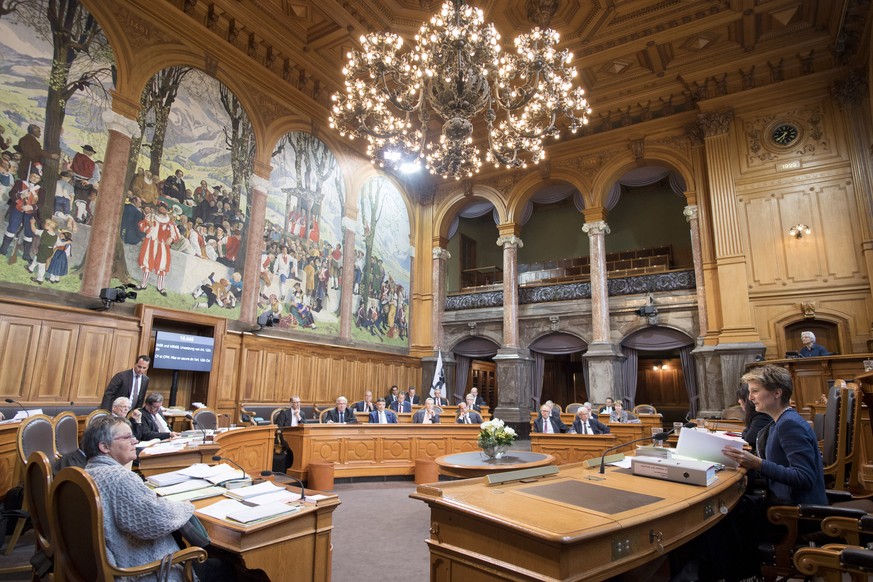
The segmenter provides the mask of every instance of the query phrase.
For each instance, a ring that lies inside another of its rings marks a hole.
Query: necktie
[[[380,412],[380,418],[379,423],[382,424],[386,424],[387,422],[384,412]]]
[[[552,426],[550,420],[546,419],[544,421],[545,434],[550,434],[554,431],[552,431]]]
[[[584,422],[582,426],[583,430],[583,434],[588,434],[588,427],[587,422],[585,424]]]
[[[465,422],[466,424],[470,424],[470,419],[468,414],[465,414]]]
[[[135,375],[131,395],[131,407],[134,408],[136,407],[140,381],[141,375]]]

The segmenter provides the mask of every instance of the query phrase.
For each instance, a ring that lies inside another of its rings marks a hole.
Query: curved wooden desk
[[[555,459],[552,455],[534,452],[518,451],[509,450],[504,457],[497,459],[488,459],[480,451],[452,454],[438,457],[435,461],[439,468],[440,474],[454,477],[465,478],[479,477],[490,474],[550,465],[555,464]]]
[[[489,486],[477,479],[420,485],[411,497],[426,502],[431,508],[430,550],[432,582],[475,580],[509,580],[592,581],[603,580],[640,566],[659,556],[658,537],[664,552],[668,552],[710,528],[723,517],[720,508],[732,509],[744,492],[744,471],[722,470],[713,486],[703,487],[644,478],[610,466],[602,477],[596,470],[577,465],[562,466],[560,473],[531,483],[518,482]]]

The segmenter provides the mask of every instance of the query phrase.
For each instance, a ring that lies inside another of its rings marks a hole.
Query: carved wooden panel
[[[33,363],[35,359],[41,330],[41,321],[23,318],[5,316],[0,318],[0,395],[18,400],[24,399],[28,392],[35,369]]]
[[[71,323],[45,322],[43,326],[35,360],[33,364],[36,369],[28,399],[32,401],[51,401],[66,400],[69,394],[69,384],[75,362],[75,357],[80,325]]]
[[[113,330],[105,328],[88,326],[81,326],[75,357],[76,364],[72,371],[70,391],[70,400],[78,402],[85,400],[99,401],[108,382],[106,371],[110,368],[109,361],[113,355],[114,335]],[[129,362],[124,367],[130,366]]]
[[[17,452],[17,436],[19,423],[8,425],[0,426],[0,500],[5,499],[6,492],[12,487],[20,482],[23,478],[23,467],[19,460]]]
[[[262,426],[228,431],[217,436],[215,442],[220,445],[219,454],[235,461],[250,475],[259,475],[261,471],[272,469],[272,461],[275,426]]]
[[[224,344],[223,353],[217,363],[219,376],[218,392],[217,397],[217,408],[221,410],[227,409],[231,410],[235,408],[237,400],[239,372],[239,362],[241,355],[241,349],[239,340],[239,336],[226,336]]]
[[[531,451],[553,455],[558,460],[557,464],[565,464],[579,462],[598,457],[607,449],[615,445],[620,440],[614,435],[580,435],[531,433]]]

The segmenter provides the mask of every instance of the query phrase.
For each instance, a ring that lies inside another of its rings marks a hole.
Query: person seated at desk
[[[385,409],[385,399],[380,397],[376,402],[376,410],[369,414],[369,423],[374,424],[397,424],[398,420],[396,415],[393,411]]]
[[[280,412],[276,417],[276,424],[281,427],[291,427],[301,425],[305,423],[305,417],[301,407],[301,400],[299,396],[296,395],[291,397],[290,402],[290,407]]]
[[[443,406],[448,406],[448,402],[447,399],[442,397],[440,388],[433,388],[433,395],[432,399],[435,405],[442,407]]]
[[[458,408],[458,414],[456,422],[459,424],[482,424],[482,419],[481,415],[470,407],[470,402],[472,402],[472,395],[467,395],[467,402],[459,403]]]
[[[611,415],[614,410],[614,399],[608,396],[605,401],[605,405],[601,407],[598,413],[601,414],[609,414]]]
[[[430,398],[426,398],[424,409],[420,410],[413,415],[413,423],[420,424],[434,424],[440,422],[440,417],[438,412],[434,408],[434,399]]]
[[[402,392],[398,394],[398,399],[391,403],[390,404],[390,409],[397,413],[411,413],[411,405],[406,399],[406,394]]]
[[[798,352],[799,357],[814,357],[827,356],[832,355],[822,345],[815,343],[816,337],[812,331],[803,331],[801,334],[801,341],[804,347]]]
[[[84,469],[94,481],[99,493],[102,506],[107,555],[110,562],[119,567],[133,567],[160,560],[165,556],[178,551],[179,547],[172,534],[184,525],[193,515],[194,507],[190,502],[171,501],[156,495],[137,474],[125,467],[136,458],[136,440],[128,420],[110,415],[95,420],[85,431],[81,444],[88,462]],[[194,564],[195,573],[202,580],[222,580],[233,579],[217,560],[208,560],[203,564]],[[182,566],[172,566],[168,580],[181,582],[184,578]]]
[[[753,403],[749,401],[749,390],[748,385],[744,384],[736,390],[737,401],[744,413],[744,421],[745,427],[741,434],[742,438],[748,443],[751,448],[752,453],[756,453],[757,449],[757,442],[759,433],[766,428],[772,422],[772,418],[766,413],[761,411],[757,411]]]
[[[610,422],[625,423],[640,423],[641,421],[634,416],[623,409],[623,402],[620,400],[614,402],[614,409],[610,416]]]
[[[369,413],[376,409],[372,401],[373,395],[371,390],[366,390],[363,401],[358,401],[354,406],[354,412],[364,412]]]
[[[479,396],[477,386],[471,387],[470,394],[474,395],[476,410],[481,410],[481,406],[487,405],[485,399]]]
[[[583,405],[578,411],[570,432],[583,435],[588,434],[610,434],[610,428],[595,418],[592,418],[590,410]]]
[[[561,420],[559,415],[556,419],[552,414],[552,408],[547,402],[540,406],[540,417],[534,420],[534,432],[548,434],[554,434],[566,432],[567,428]]]
[[[140,434],[142,426],[141,420],[142,414],[141,410],[137,409],[132,412],[130,412],[131,402],[129,398],[121,396],[112,402],[111,415],[121,418],[128,418],[128,413],[130,413],[130,418],[134,433],[134,435],[138,440],[142,440]]]
[[[780,539],[785,529],[769,522],[766,511],[770,505],[827,504],[822,461],[816,437],[808,422],[790,405],[793,386],[788,369],[766,364],[742,376],[741,382],[748,384],[749,401],[757,411],[765,413],[773,421],[768,429],[759,433],[757,455],[741,449],[724,447],[722,453],[743,467],[756,471],[765,482],[766,496],[745,496],[724,520],[688,545],[690,557],[684,565],[680,579],[706,580],[711,579],[741,580],[759,575],[758,546],[763,543]]]
[[[392,385],[389,390],[389,393],[385,396],[386,403],[389,407],[398,400],[399,390],[398,385]]]
[[[465,403],[468,410],[474,410],[481,413],[481,409],[480,405],[476,404],[476,397],[473,393],[468,393],[465,398]]]
[[[409,386],[406,396],[406,400],[408,401],[410,405],[420,405],[421,403],[420,397],[416,392],[416,386]]]
[[[178,437],[179,433],[171,430],[166,420],[161,412],[163,401],[163,396],[159,393],[151,393],[146,396],[145,403],[142,409],[140,420],[141,426],[133,431],[141,436],[141,440],[146,441],[154,439],[159,439],[161,440]],[[133,418],[133,423],[138,423]]]
[[[348,408],[348,401],[346,397],[341,396],[336,399],[335,408],[328,411],[325,415],[325,423],[332,424],[330,423],[348,424],[357,423],[354,413]]]

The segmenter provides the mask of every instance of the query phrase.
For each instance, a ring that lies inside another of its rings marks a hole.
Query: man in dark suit
[[[459,424],[473,424],[478,425],[482,423],[482,418],[480,414],[468,408],[467,403],[459,403],[458,408],[458,416],[456,422]]]
[[[145,403],[142,409],[141,422],[142,426],[139,429],[141,440],[146,441],[154,439],[165,439],[178,437],[179,433],[172,431],[169,425],[161,412],[163,401],[163,396],[159,393],[150,393],[145,399]],[[132,417],[132,421],[137,422]]]
[[[398,394],[398,399],[390,404],[390,409],[395,412],[400,413],[407,413],[411,412],[411,405],[405,398],[406,394],[402,392]]]
[[[448,402],[447,399],[441,396],[441,390],[438,388],[433,388],[433,401],[435,405],[440,406],[448,406]]]
[[[150,360],[149,355],[139,355],[133,368],[115,374],[106,387],[101,403],[100,408],[109,411],[117,397],[128,397],[131,401],[131,409],[142,408],[148,388],[149,379],[145,374],[149,368]]]
[[[399,392],[399,389],[397,385],[392,385],[389,390],[389,392],[385,399],[386,400],[386,404],[390,407],[393,403],[397,401]]]
[[[341,396],[336,399],[336,407],[330,410],[325,414],[324,421],[326,423],[343,423],[348,424],[357,423],[354,412],[348,408],[348,401],[346,397]]]
[[[375,407],[372,401],[373,395],[371,390],[367,390],[363,400],[356,403],[353,408],[355,412],[364,412],[369,413],[373,411]]]
[[[428,397],[425,402],[425,408],[416,412],[413,416],[413,423],[420,424],[435,424],[440,422],[440,417],[438,413],[434,408],[434,399]]]
[[[550,434],[554,434],[566,432],[566,427],[560,419],[560,417],[556,418],[551,415],[552,409],[546,402],[540,408],[540,417],[534,421],[534,432]]]
[[[485,399],[479,396],[477,386],[472,386],[470,392],[474,397],[476,407],[476,410],[480,410],[480,407],[486,404]]]
[[[385,409],[385,398],[378,398],[376,402],[376,410],[370,413],[369,418],[369,424],[397,424],[398,422],[396,414],[393,411]]]
[[[465,404],[467,409],[473,411],[481,412],[481,408],[480,405],[476,404],[476,398],[474,394],[470,393],[465,396]]]
[[[291,427],[300,425],[305,423],[305,416],[301,408],[301,402],[300,397],[295,395],[290,398],[290,407],[279,413],[276,417],[276,424],[281,427]]]
[[[577,411],[577,415],[572,425],[572,432],[579,434],[610,434],[610,428],[595,418],[592,418],[590,412],[587,407],[583,406]]]
[[[416,392],[416,386],[409,386],[407,393],[407,397],[406,399],[410,405],[421,405],[420,396]]]

